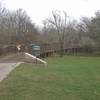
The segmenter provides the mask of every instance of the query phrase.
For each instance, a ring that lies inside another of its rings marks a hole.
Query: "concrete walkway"
[[[16,53],[15,54],[10,54],[10,55],[4,57],[0,57],[0,81],[2,81],[10,72],[20,64],[24,62],[33,62],[33,63],[37,61],[33,59],[35,57],[27,53],[29,55],[25,55],[25,53],[16,54]],[[39,61],[41,61],[42,63],[47,64],[46,62],[40,59],[39,59]],[[38,59],[37,59],[38,60]]]
[[[1,81],[5,78],[6,78],[7,75],[15,68],[20,64],[23,62],[18,62],[16,63],[0,63],[0,81]]]
[[[19,64],[23,63],[22,59],[22,55],[21,53],[19,57],[17,54],[11,54],[9,55],[4,57],[0,57],[0,83],[13,69],[14,71],[14,67],[15,69]]]

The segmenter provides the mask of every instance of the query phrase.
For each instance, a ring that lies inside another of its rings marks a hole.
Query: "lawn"
[[[47,58],[48,65],[46,66],[40,65],[26,64],[26,63],[21,65],[11,72],[7,78],[0,83],[0,100],[100,100],[100,57],[89,57],[71,56],[66,56],[62,58],[56,57]]]

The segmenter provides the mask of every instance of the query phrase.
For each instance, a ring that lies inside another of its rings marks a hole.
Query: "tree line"
[[[44,20],[43,25],[44,23],[44,27],[42,31],[43,34],[40,36],[42,37],[41,41],[45,43],[45,42],[48,43],[53,43],[58,42],[60,46],[60,55],[63,55],[63,52],[64,48],[68,47],[73,48],[79,48],[77,47],[89,49],[92,51],[94,48],[94,50],[98,50],[100,47],[100,11],[97,11],[95,14],[95,16],[90,18],[86,17],[82,17],[79,22],[76,20],[71,20],[71,19],[67,14],[67,13],[63,11],[64,12],[61,12],[57,10],[52,12],[52,16]]]
[[[1,6],[0,9],[0,44],[13,44],[22,43],[26,44],[29,43],[36,42],[38,34],[39,34],[38,30],[35,25],[25,11],[21,9],[19,9],[15,11],[10,11],[5,8]]]
[[[15,11],[11,11],[0,5],[0,44],[13,44],[15,45],[19,43],[20,44],[25,44],[25,45],[33,43],[43,44],[44,43],[51,43],[51,44],[55,43],[59,43],[60,51],[61,51],[60,54],[63,55],[63,51],[65,47],[75,47],[94,48],[100,48],[100,11],[95,12],[95,16],[90,18],[86,17],[82,17],[79,23],[77,20],[72,20],[65,11],[61,11],[63,12],[56,10],[57,11],[52,11],[52,16],[43,20],[43,26],[40,30],[31,19],[24,10],[20,9],[19,9]]]

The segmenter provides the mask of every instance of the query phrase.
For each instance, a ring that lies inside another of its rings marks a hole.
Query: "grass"
[[[47,66],[39,65],[27,64],[23,64],[16,68],[5,80],[0,83],[0,100],[100,100],[100,57],[89,57],[71,56],[66,56],[62,58],[56,57],[45,59],[48,61],[48,65]]]

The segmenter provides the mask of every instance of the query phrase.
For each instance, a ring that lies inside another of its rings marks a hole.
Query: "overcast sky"
[[[31,18],[33,21],[34,22],[39,25],[41,24],[41,21],[48,17],[51,14],[52,10],[58,10],[62,11],[62,10],[66,11],[68,15],[75,18],[76,19],[77,19],[83,16],[87,16],[88,17],[93,16],[95,11],[100,10],[100,0],[3,0],[4,5],[5,3],[6,8],[7,8],[11,10],[15,10],[19,8],[20,8],[24,9]]]

